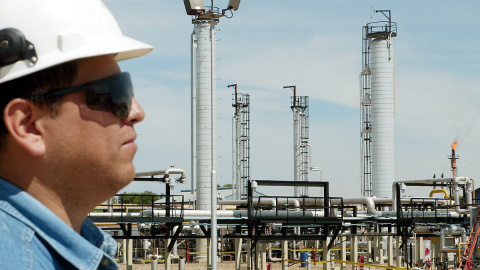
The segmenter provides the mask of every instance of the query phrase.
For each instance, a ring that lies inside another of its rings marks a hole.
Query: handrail
[[[367,36],[372,34],[381,33],[391,33],[396,35],[397,33],[397,26],[396,22],[382,21],[378,21],[376,22],[372,22],[367,24],[366,29],[366,34]]]

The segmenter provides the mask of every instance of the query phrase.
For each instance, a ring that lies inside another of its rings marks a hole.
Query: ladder
[[[467,261],[472,259],[472,256],[474,252],[477,241],[480,231],[480,222],[479,218],[480,214],[480,208],[477,212],[468,240],[463,253],[463,257],[460,263],[459,268],[463,268],[464,270],[468,270],[467,264],[466,263]]]

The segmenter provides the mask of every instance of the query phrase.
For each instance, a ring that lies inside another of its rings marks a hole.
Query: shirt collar
[[[82,226],[80,235],[77,233],[45,206],[29,194],[7,181],[0,178],[0,198],[6,201],[14,207],[4,210],[24,223],[35,231],[37,235],[62,257],[78,269],[97,269],[100,263],[107,265],[116,265],[114,258],[116,251],[116,244],[114,240],[95,225],[89,219],[85,219]]]

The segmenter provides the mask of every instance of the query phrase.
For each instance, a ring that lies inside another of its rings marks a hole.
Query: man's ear
[[[13,139],[16,142],[27,152],[33,156],[40,156],[44,154],[46,149],[43,134],[39,121],[45,113],[39,106],[30,101],[20,98],[16,98],[9,102],[5,108],[3,116],[5,125],[10,135]]]

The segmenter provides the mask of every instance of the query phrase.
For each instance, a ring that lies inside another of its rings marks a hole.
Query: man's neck
[[[55,192],[50,188],[42,184],[38,181],[32,180],[29,185],[18,186],[23,189],[33,197],[39,201],[49,209],[70,227],[78,233],[80,233],[81,227],[84,220],[90,211],[91,208],[78,202],[71,196],[66,196],[60,192]]]

